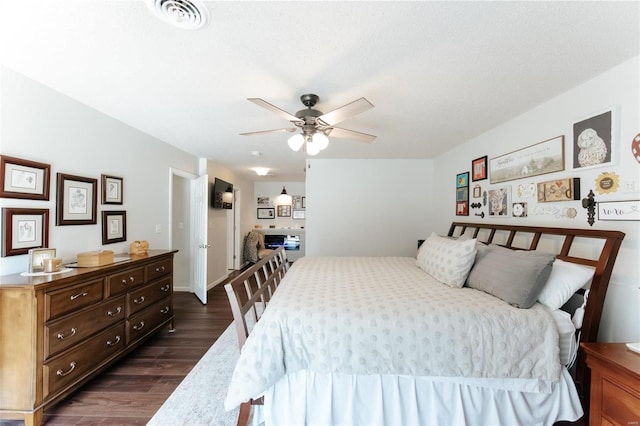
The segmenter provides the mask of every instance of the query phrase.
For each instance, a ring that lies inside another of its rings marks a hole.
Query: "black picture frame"
[[[103,245],[127,241],[126,228],[126,211],[121,210],[119,211],[102,211],[102,243]]]
[[[101,175],[102,193],[102,204],[106,204],[123,205],[123,177],[112,176],[103,174]]]
[[[260,208],[257,208],[257,219],[275,219],[275,208],[271,207],[267,208],[258,207]]]
[[[48,247],[49,237],[49,209],[13,208],[2,208],[2,233],[3,237],[2,252],[2,257],[25,254],[28,254],[30,249]]]
[[[57,193],[56,226],[97,224],[97,179],[61,173],[57,173]]]

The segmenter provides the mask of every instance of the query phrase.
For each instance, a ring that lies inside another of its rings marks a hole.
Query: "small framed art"
[[[102,174],[101,176],[102,192],[102,204],[123,204],[123,177],[110,176]]]
[[[259,208],[261,207],[257,208],[257,218],[260,219],[275,219],[275,208]]]
[[[278,217],[291,217],[291,206],[289,205],[278,205],[277,208]]]
[[[577,169],[594,168],[614,164],[616,128],[615,108],[611,108],[607,110],[597,113],[573,124],[573,169]]]
[[[619,201],[597,202],[597,206],[598,220],[621,221],[640,221],[640,200],[630,200],[626,201]]]
[[[96,194],[97,186],[97,179],[83,177],[60,173],[57,173],[57,200],[56,225],[60,226],[65,225],[73,225],[96,224],[97,220],[96,216],[97,206]]]
[[[102,245],[126,241],[126,211],[102,211]]]
[[[29,249],[47,247],[48,243],[49,225],[49,209],[13,208],[2,208],[3,227],[2,232],[3,236],[2,253],[3,257],[16,255],[27,254]]]
[[[5,198],[14,198],[38,200],[49,200],[50,176],[51,165],[8,156],[0,155],[0,197]]]
[[[487,156],[483,156],[472,161],[472,181],[478,181],[482,180],[487,179]]]
[[[295,220],[304,220],[305,218],[305,210],[293,210],[292,214],[292,218]]]

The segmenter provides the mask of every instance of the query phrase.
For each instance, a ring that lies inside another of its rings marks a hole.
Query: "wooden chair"
[[[260,318],[289,267],[283,247],[279,247],[236,277],[229,283],[225,287],[231,308],[237,333],[239,346],[241,349],[249,335],[250,331]],[[251,405],[263,405],[263,397],[256,400],[251,400],[241,404],[238,419],[238,426],[248,424],[251,409]]]

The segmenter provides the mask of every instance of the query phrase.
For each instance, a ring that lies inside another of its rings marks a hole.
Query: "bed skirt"
[[[308,371],[302,371],[285,376],[265,393],[263,410],[255,413],[252,424],[278,425],[291,424],[322,425],[474,425],[551,425],[558,421],[576,421],[584,414],[571,376],[564,368],[559,382],[554,385],[551,393],[535,393],[503,390],[466,383],[460,383],[460,380],[444,381],[437,378],[385,375],[356,376],[319,374]]]

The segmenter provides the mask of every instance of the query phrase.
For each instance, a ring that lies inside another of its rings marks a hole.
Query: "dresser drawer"
[[[145,267],[146,281],[149,282],[154,279],[161,276],[169,274],[172,272],[173,260],[172,258],[168,258],[151,264]]]
[[[52,360],[44,364],[43,378],[44,382],[43,397],[55,392],[81,379],[104,361],[125,347],[125,323],[120,323],[104,331],[71,349]]]
[[[127,344],[138,339],[151,332],[173,317],[172,299],[169,297],[145,309],[136,314],[127,320]]]
[[[127,312],[129,316],[139,311],[172,294],[171,276],[165,278],[127,294]]]
[[[45,324],[45,344],[44,349],[45,360],[54,355],[80,342],[84,339],[118,321],[124,320],[125,316],[125,297],[121,296],[112,300],[108,300],[100,303],[94,307],[90,307],[80,312],[68,315],[57,320],[51,321]]]
[[[86,282],[62,289],[45,293],[45,313],[44,320],[46,321],[60,316],[66,313],[80,309],[84,307],[103,300],[103,278]]]
[[[640,420],[640,389],[634,390],[614,381],[607,377],[602,377],[602,417],[610,419],[615,424],[626,425],[637,424]],[[633,386],[630,382],[629,385]]]
[[[132,288],[144,284],[144,267],[132,269],[117,274],[111,275],[107,277],[107,297],[119,294],[126,292]]]

